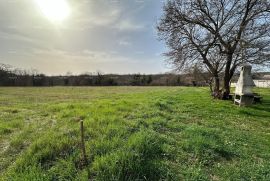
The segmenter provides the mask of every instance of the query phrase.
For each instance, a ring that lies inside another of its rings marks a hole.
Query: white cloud
[[[18,51],[10,50],[9,49],[8,54],[16,54],[17,52]]]
[[[140,24],[130,20],[127,19],[120,21],[113,27],[121,31],[139,31],[144,29],[146,27],[142,24]]]
[[[71,26],[70,24],[70,28],[76,27],[80,27],[82,29],[87,29],[99,27],[105,27],[112,26],[120,17],[122,12],[122,8],[119,6],[112,3],[108,3],[107,1],[96,1],[91,0],[87,1],[75,1],[72,5],[73,9],[72,16],[70,20]]]
[[[15,33],[11,33],[1,32],[0,30],[0,39],[15,40],[23,41],[28,42],[36,42],[31,38]]]
[[[80,6],[77,5],[73,10],[73,14],[71,18],[69,28],[74,29],[79,28],[84,30],[94,28],[105,28],[109,29],[113,28],[114,30],[123,31],[137,31],[141,30],[145,28],[143,24],[139,22],[134,21],[133,19],[136,13],[140,8],[140,6],[136,6],[131,12],[127,12],[127,8],[118,0],[114,1],[110,0],[111,1],[87,1],[87,3],[80,3]]]
[[[119,45],[124,46],[129,46],[133,44],[129,41],[125,40],[120,40],[118,43]]]
[[[96,27],[106,27],[110,26],[116,22],[120,16],[120,10],[118,9],[115,9],[103,12],[102,12],[95,14],[92,13],[87,16],[85,14],[81,14],[79,18],[74,19],[75,23],[79,25],[82,29],[86,29]]]
[[[119,62],[127,60],[127,58],[119,55],[115,52],[105,52],[99,51],[83,50],[79,52],[74,52],[52,49],[47,50],[45,49],[35,49],[31,51],[34,54],[38,57],[42,57],[38,59],[53,59],[66,61],[83,62],[93,63],[102,62]]]

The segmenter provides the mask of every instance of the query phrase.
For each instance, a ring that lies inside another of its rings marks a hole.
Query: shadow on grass
[[[270,114],[264,114],[266,113],[264,112],[268,112],[270,113],[270,101],[268,100],[266,101],[264,101],[260,104],[254,105],[247,108],[249,109],[240,110],[239,112],[242,114],[249,116],[259,117],[263,118],[268,117],[270,118]],[[250,110],[255,110],[253,111]],[[263,112],[260,111],[265,111]]]
[[[252,108],[257,110],[266,111],[270,113],[270,100],[263,100],[261,104],[259,106],[259,104],[255,106],[252,107]]]

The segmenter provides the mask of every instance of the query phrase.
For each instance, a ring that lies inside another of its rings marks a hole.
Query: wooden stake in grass
[[[84,166],[87,166],[88,164],[86,153],[85,143],[84,134],[84,126],[83,122],[85,121],[81,120],[80,119],[80,124],[81,138],[81,142],[82,156]]]

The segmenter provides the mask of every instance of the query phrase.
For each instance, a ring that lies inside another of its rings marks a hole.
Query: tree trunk
[[[220,89],[220,80],[218,75],[216,75],[214,79],[214,92],[218,92]]]
[[[215,75],[214,80],[214,88],[213,97],[219,99],[220,99],[221,95],[220,86],[220,80],[218,75]]]
[[[227,100],[229,99],[230,91],[230,78],[226,78],[224,77],[223,91],[223,95],[222,99]]]
[[[223,90],[223,92],[222,99],[227,100],[229,99],[230,91],[230,82],[231,78],[230,73],[231,64],[233,56],[232,54],[228,54],[227,57],[227,61],[224,74]]]
[[[211,94],[213,93],[213,79],[212,77],[209,81],[209,86]]]

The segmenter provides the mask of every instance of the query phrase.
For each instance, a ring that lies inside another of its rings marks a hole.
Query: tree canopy
[[[270,56],[269,52],[270,48],[270,0],[177,0],[168,0],[164,5],[164,13],[159,22],[157,27],[160,39],[165,41],[169,51],[165,54],[168,58],[169,62],[179,70],[199,63],[204,64],[206,69],[211,73],[215,80],[215,92],[221,92],[220,87],[220,76],[223,75],[222,98],[227,98],[230,92],[230,81],[238,66],[248,63],[254,65],[265,66],[270,64]]]

